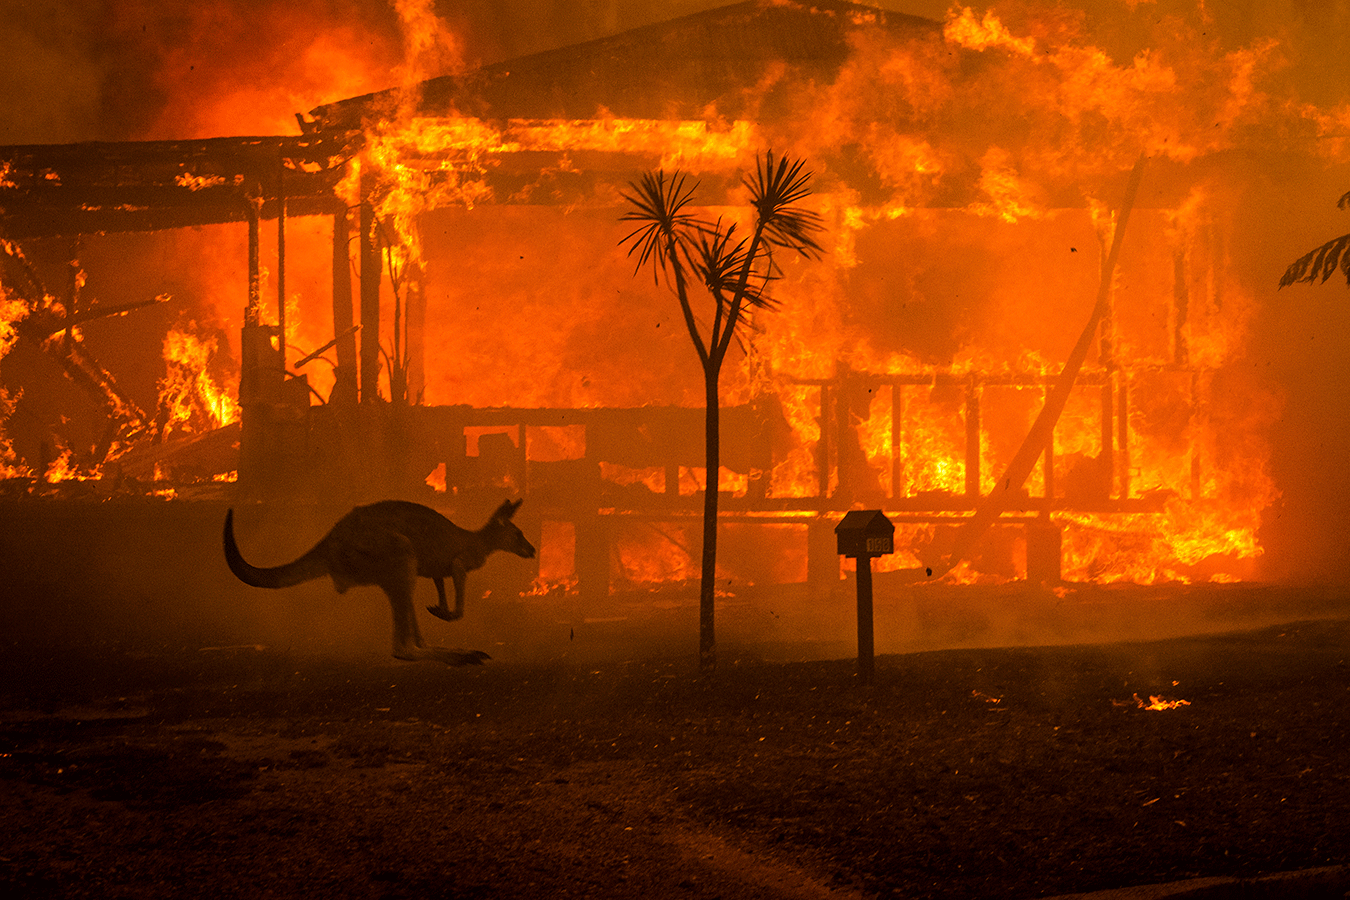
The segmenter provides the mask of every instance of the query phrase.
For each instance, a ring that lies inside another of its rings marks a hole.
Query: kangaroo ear
[[[513,503],[509,500],[504,501],[498,508],[493,516],[493,520],[507,521],[511,519],[523,501],[523,499]]]

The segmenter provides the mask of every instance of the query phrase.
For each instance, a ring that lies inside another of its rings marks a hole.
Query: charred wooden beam
[[[25,303],[26,312],[15,324],[15,342],[24,342],[38,348],[59,364],[68,378],[106,407],[109,425],[104,438],[95,449],[91,463],[96,465],[102,462],[114,440],[128,440],[146,429],[146,416],[134,402],[120,390],[115,379],[84,347],[72,329],[75,324],[104,316],[119,315],[157,301],[102,309],[94,306],[73,316],[69,314],[82,279],[73,271],[65,304],[49,293],[17,244],[5,240],[0,247],[0,274],[11,295]]]
[[[335,205],[334,190],[361,141],[358,135],[331,136],[218,138],[197,141],[105,142],[53,145],[14,145],[0,148],[0,232],[11,239],[111,232],[143,231],[244,221],[248,214],[244,199],[249,186],[256,185],[267,200],[260,214],[267,219],[278,215],[277,194],[283,176],[290,215],[331,214]]]

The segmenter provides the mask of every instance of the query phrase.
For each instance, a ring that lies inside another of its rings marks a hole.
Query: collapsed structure
[[[1110,307],[1056,429],[996,524],[950,579],[1119,580],[1242,578],[1256,554],[1260,514],[1274,496],[1261,435],[1274,407],[1230,369],[1250,310],[1228,255],[1230,216],[1247,160],[1233,148],[1251,129],[1238,80],[1250,60],[1218,55],[1186,84],[1156,55],[1122,67],[1072,44],[1039,44],[968,12],[944,25],[836,0],[808,4],[747,2],[583,44],[323,106],[300,116],[301,136],[0,148],[0,233],[7,243],[4,282],[18,345],[47,309],[49,326],[29,339],[86,377],[114,425],[94,441],[52,437],[87,472],[128,471],[147,481],[238,476],[234,489],[251,495],[406,496],[449,507],[520,494],[542,535],[535,591],[601,592],[691,579],[699,491],[714,477],[723,491],[728,584],[838,581],[832,524],[850,507],[883,507],[897,524],[895,567],[920,571],[950,552],[954,531],[992,490],[1023,441],[1107,277]],[[248,228],[237,390],[239,417],[204,408],[192,439],[173,441],[167,412],[143,413],[80,346],[75,324],[102,310],[81,300],[78,262],[64,291],[46,286],[23,248],[109,234],[223,226]],[[739,367],[724,386],[723,473],[702,473],[701,393],[674,302],[634,273],[618,246],[627,185],[645,170],[678,169],[699,178],[701,201],[734,218],[742,171],[768,146],[806,158],[833,244],[825,260],[780,260],[776,308],[749,323]],[[1142,154],[1149,165],[1117,269],[1104,266],[1131,168]],[[288,239],[288,225],[305,216],[330,223],[327,245]],[[291,297],[295,269],[326,272],[328,296]],[[13,440],[11,466],[44,474],[54,452],[25,450]],[[1208,91],[1180,109],[1170,88]],[[275,272],[263,271],[275,237]]]

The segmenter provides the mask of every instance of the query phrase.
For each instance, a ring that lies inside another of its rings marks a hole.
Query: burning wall
[[[511,434],[501,478],[583,461],[595,490],[576,506],[660,510],[665,520],[614,540],[609,568],[631,573],[655,544],[689,550],[677,517],[703,480],[696,461],[676,449],[654,449],[649,458],[605,459],[595,449],[605,409],[699,405],[699,377],[673,302],[633,273],[619,246],[625,182],[647,167],[679,167],[700,176],[723,214],[736,215],[736,176],[764,146],[803,155],[816,173],[814,202],[830,224],[831,254],[820,262],[785,260],[775,290],[782,309],[756,318],[722,393],[729,407],[776,406],[769,451],[721,474],[741,524],[800,562],[773,578],[803,578],[810,536],[787,518],[868,503],[899,513],[910,548],[896,564],[920,566],[1010,460],[1090,309],[1130,164],[1146,153],[1148,172],[1113,283],[1113,311],[1056,433],[1053,460],[1032,473],[1015,534],[1040,515],[1065,527],[1065,577],[1103,581],[1250,576],[1262,513],[1275,498],[1264,435],[1279,412],[1279,398],[1243,364],[1257,297],[1232,249],[1263,153],[1291,154],[1318,165],[1343,163],[1342,110],[1301,106],[1278,78],[1280,47],[1269,42],[1226,48],[1204,35],[1204,22],[1168,21],[1144,51],[1114,59],[1064,15],[977,13],[954,7],[943,26],[845,4],[745,4],[587,45],[317,108],[305,118],[312,135],[360,132],[364,145],[339,192],[350,206],[372,202],[392,256],[366,258],[385,272],[378,332],[387,351],[396,332],[422,355],[412,392],[430,406],[555,411],[460,416],[429,442],[447,444],[417,463],[455,486],[484,457],[444,436],[476,426]],[[288,360],[290,364],[335,336],[327,220],[287,220]],[[198,283],[229,332],[243,323],[238,228],[222,268]],[[1025,538],[995,539],[980,562],[992,578],[1026,576]],[[410,272],[424,311],[405,333],[387,274],[391,262]],[[585,448],[531,455],[530,435],[581,422]],[[543,527],[565,544],[596,523],[561,516]],[[553,566],[562,581],[586,567],[584,546]],[[320,398],[332,392],[331,365],[306,366]],[[186,234],[169,238],[198,254],[218,238]],[[389,397],[388,365],[377,388]]]

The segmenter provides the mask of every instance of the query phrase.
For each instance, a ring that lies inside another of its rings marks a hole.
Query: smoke
[[[131,0],[30,4],[20,0],[2,0],[6,53],[0,60],[0,73],[8,87],[0,107],[0,144],[116,140],[188,139],[236,134],[281,134],[299,131],[293,114],[318,104],[390,86],[390,69],[402,60],[398,18],[389,6],[367,0],[220,0],[186,4]]]
[[[163,3],[152,0],[63,0],[35,5],[24,0],[0,0],[0,36],[7,51],[0,58],[0,82],[7,86],[0,103],[0,144],[205,138],[241,134],[295,134],[295,115],[326,103],[480,65],[576,43],[720,5],[716,0],[668,0],[662,4],[623,0],[462,0],[211,0]]]
[[[500,61],[584,41],[724,5],[720,0],[438,0],[205,0],[199,3],[157,3],[152,0],[57,0],[37,5],[21,0],[0,0],[0,33],[7,51],[0,58],[0,82],[8,87],[0,101],[0,144],[208,137],[230,134],[295,132],[294,114],[321,104],[400,84],[399,68],[415,63],[425,75]],[[1350,54],[1350,4],[1343,0],[1278,0],[1257,4],[1206,4],[1200,7],[1207,34],[1229,49],[1255,45],[1262,37],[1278,40],[1301,98],[1322,108],[1345,102],[1350,83],[1345,71]],[[1073,8],[1033,2],[970,4],[978,15],[991,8],[1016,32],[1051,41],[1065,32],[1087,28],[1115,61],[1130,61],[1172,23],[1195,14],[1196,4],[1177,0],[1096,0]],[[881,8],[937,20],[966,5],[938,0],[878,0]],[[409,53],[405,24],[414,12],[421,18],[435,14],[441,34],[429,45],[435,54]]]
[[[1350,318],[1347,314],[1348,288],[1338,276],[1321,285],[1298,284],[1279,290],[1274,287],[1287,264],[1330,238],[1350,232],[1350,215],[1336,208],[1336,199],[1350,189],[1350,171],[1343,165],[1329,175],[1312,171],[1265,170],[1262,181],[1267,194],[1262,214],[1246,214],[1233,252],[1255,261],[1249,276],[1262,301],[1248,363],[1250,371],[1279,386],[1284,402],[1281,415],[1268,431],[1272,445],[1272,473],[1283,495],[1264,515],[1262,537],[1267,553],[1266,577],[1279,581],[1344,583],[1350,576],[1344,525],[1350,510],[1350,396],[1345,389],[1345,373],[1350,370]]]

